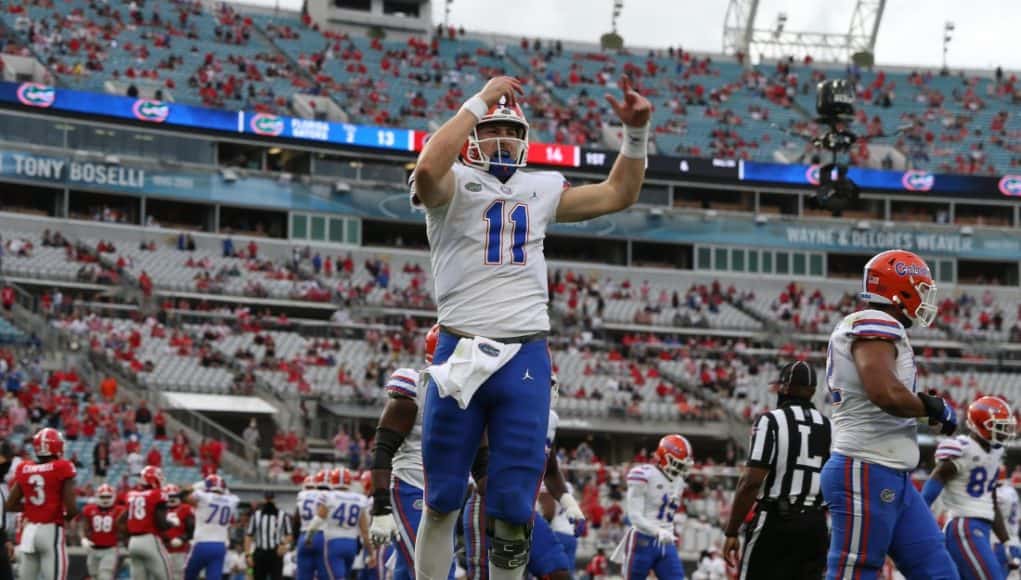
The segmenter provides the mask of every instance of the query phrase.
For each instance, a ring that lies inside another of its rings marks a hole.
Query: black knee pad
[[[488,519],[487,524],[487,534],[490,544],[490,560],[496,566],[503,569],[515,569],[523,567],[528,564],[532,529],[530,523],[525,525],[512,524],[498,519]]]

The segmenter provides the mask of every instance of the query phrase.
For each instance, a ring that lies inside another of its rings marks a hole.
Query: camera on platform
[[[814,197],[820,207],[835,212],[840,212],[851,204],[857,201],[860,191],[857,185],[847,176],[849,167],[849,152],[858,137],[848,128],[853,119],[855,94],[853,86],[848,81],[841,79],[833,79],[820,82],[817,86],[816,108],[818,115],[816,122],[827,130],[812,140],[814,147],[830,152],[832,162],[821,165],[819,172],[819,186]]]

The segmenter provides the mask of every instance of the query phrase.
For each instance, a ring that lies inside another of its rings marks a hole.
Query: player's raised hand
[[[623,101],[619,101],[611,94],[605,94],[606,100],[624,125],[635,127],[644,127],[650,120],[652,109],[650,101],[635,91],[628,76],[623,75],[617,84],[623,93]]]
[[[477,95],[490,107],[500,102],[501,97],[506,97],[508,102],[514,102],[518,95],[523,95],[523,90],[521,82],[516,78],[508,76],[501,76],[490,79]]]

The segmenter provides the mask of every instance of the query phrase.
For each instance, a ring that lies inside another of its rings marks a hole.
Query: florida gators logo
[[[41,108],[47,108],[53,105],[55,101],[56,93],[53,87],[37,83],[23,83],[17,89],[16,94],[19,101],[24,105]]]
[[[805,176],[806,180],[811,184],[816,186],[820,185],[820,165],[816,164],[809,166],[806,171]]]
[[[902,177],[902,186],[909,191],[927,191],[931,190],[935,182],[935,176],[929,172],[916,170],[905,171]]]
[[[998,188],[1002,195],[1014,197],[1021,197],[1021,175],[1005,175],[998,181]]]
[[[281,134],[284,129],[284,121],[279,116],[261,113],[257,113],[250,118],[249,125],[250,129],[256,134],[270,136],[276,136]]]
[[[136,118],[143,121],[155,123],[162,123],[169,117],[170,111],[170,106],[160,101],[147,99],[137,99],[131,108],[135,117]]]

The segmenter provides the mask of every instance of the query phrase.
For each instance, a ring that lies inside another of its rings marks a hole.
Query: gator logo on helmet
[[[258,113],[251,117],[249,124],[250,129],[256,134],[270,136],[276,136],[281,134],[284,130],[284,120],[278,116],[269,114]]]
[[[930,270],[926,266],[914,264],[908,264],[898,261],[894,265],[895,272],[900,276],[922,276],[931,277]]]
[[[133,114],[136,118],[143,121],[155,123],[162,123],[169,117],[170,111],[170,106],[160,101],[147,99],[137,99],[132,107]]]
[[[999,190],[1004,196],[1021,197],[1021,175],[1005,175],[999,180],[998,185]]]
[[[18,100],[24,105],[41,108],[47,108],[53,105],[56,97],[56,93],[53,87],[37,83],[23,83],[18,88],[16,92]]]
[[[809,166],[806,171],[805,176],[806,180],[811,184],[816,186],[820,185],[820,165],[816,164]]]
[[[931,173],[924,171],[915,170],[905,171],[902,177],[902,184],[905,189],[911,191],[928,191],[933,188],[935,181],[935,176]]]

